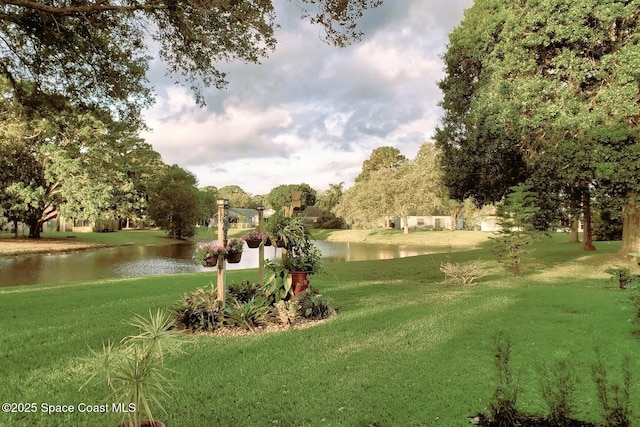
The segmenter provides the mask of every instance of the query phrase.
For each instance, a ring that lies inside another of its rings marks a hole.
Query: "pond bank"
[[[50,232],[42,233],[42,238],[36,239],[21,236],[16,238],[8,233],[0,233],[0,257],[33,254],[47,254],[73,252],[91,249],[99,249],[122,246],[156,246],[176,244],[184,241],[166,237],[166,233],[158,230],[124,230],[111,233],[83,233],[61,232]]]
[[[480,244],[486,241],[492,234],[487,232],[462,230],[450,231],[434,231],[412,230],[407,234],[403,233],[402,230],[386,230],[382,229],[372,230],[348,229],[350,230],[312,230],[312,235],[319,240],[323,240],[341,242],[351,242],[381,244],[394,244],[443,247],[448,247],[460,249],[469,249],[478,248]]]
[[[43,237],[39,239],[32,239],[24,237],[13,238],[8,234],[0,235],[0,256],[9,256],[44,253],[58,253],[118,246],[145,245],[165,245],[179,243],[183,241],[166,237],[166,233],[154,230],[125,230],[112,233],[67,233],[59,232],[43,233]],[[408,234],[404,234],[401,230],[361,230],[312,230],[313,237],[319,240],[342,242],[426,246],[443,248],[470,249],[477,248],[490,237],[490,233],[464,230],[452,231],[412,231]],[[194,239],[206,237],[199,233]]]

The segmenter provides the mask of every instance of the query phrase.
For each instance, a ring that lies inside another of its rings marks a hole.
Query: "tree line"
[[[3,0],[0,4],[0,177],[0,202],[3,215],[14,223],[27,222],[32,237],[39,237],[42,224],[57,217],[92,219],[101,216],[108,218],[142,218],[155,212],[168,216],[158,203],[158,183],[193,186],[194,176],[176,166],[165,165],[155,151],[138,136],[145,127],[140,113],[153,102],[154,94],[146,76],[151,58],[149,39],[153,40],[169,76],[190,87],[197,102],[204,106],[203,89],[212,86],[223,89],[228,77],[219,65],[231,61],[257,63],[275,49],[276,11],[272,1],[178,0],[170,3],[154,0],[47,2],[27,0]],[[305,0],[294,4],[299,8],[301,17],[322,28],[326,43],[341,47],[361,39],[357,22],[365,11],[380,6],[382,0]],[[184,197],[194,199],[196,192],[185,187]]]

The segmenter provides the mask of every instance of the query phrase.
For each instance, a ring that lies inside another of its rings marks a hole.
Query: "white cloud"
[[[420,144],[431,137],[440,114],[437,104],[442,96],[435,83],[442,78],[442,63],[439,57],[446,49],[447,33],[461,20],[463,8],[471,6],[473,0],[454,0],[447,2],[425,2],[421,0],[386,1],[382,7],[367,14],[360,23],[366,34],[362,42],[343,49],[335,48],[322,43],[320,29],[296,19],[295,2],[275,0],[281,28],[276,32],[279,41],[277,50],[260,65],[222,64],[231,83],[224,91],[211,90],[206,92],[207,108],[197,108],[188,90],[172,85],[158,68],[161,64],[155,60],[151,65],[150,76],[158,94],[157,103],[145,113],[151,131],[144,135],[167,163],[176,163],[196,174],[201,185],[238,185],[252,194],[263,194],[279,184],[307,182],[318,190],[326,189],[330,183],[344,182],[348,188],[375,147],[392,144],[408,156],[414,156]]]

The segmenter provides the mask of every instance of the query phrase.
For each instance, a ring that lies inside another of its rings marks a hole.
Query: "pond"
[[[133,277],[206,271],[215,271],[201,266],[192,259],[195,242],[162,246],[128,246],[59,254],[38,254],[9,257],[0,257],[0,287],[35,284],[53,284],[113,278]],[[428,248],[412,246],[314,241],[327,261],[352,261],[399,258],[429,253]],[[250,249],[245,246],[242,261],[238,264],[227,264],[229,270],[252,268],[258,268],[258,249]],[[273,259],[280,256],[280,251],[272,247],[265,247],[265,258]]]

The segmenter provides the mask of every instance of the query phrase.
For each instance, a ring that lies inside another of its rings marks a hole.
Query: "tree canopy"
[[[316,190],[312,188],[309,184],[302,183],[300,184],[284,184],[273,188],[267,196],[267,201],[272,209],[279,211],[285,206],[291,205],[292,197],[292,192],[297,191],[301,192],[301,204],[300,211],[304,210],[307,206],[314,206],[316,202],[317,194]]]
[[[177,238],[187,238],[195,235],[195,225],[203,216],[200,191],[196,187],[197,181],[194,175],[176,165],[164,167],[158,177],[151,185],[149,191],[149,217],[172,237]]]
[[[203,103],[202,88],[213,85],[221,89],[226,83],[226,76],[218,64],[237,60],[256,63],[275,48],[276,17],[273,1],[181,0],[170,2],[159,0],[83,0],[73,1],[1,0],[0,5],[0,73],[9,80],[21,103],[37,108],[43,94],[59,93],[79,104],[102,108],[118,114],[118,118],[137,119],[140,109],[151,101],[151,92],[145,77],[150,58],[149,40],[158,46],[160,57],[166,65],[168,74],[191,87],[199,103]],[[326,41],[342,47],[361,36],[355,24],[364,12],[381,4],[381,0],[297,0],[303,17],[323,27]]]
[[[382,146],[384,147],[379,147],[373,150],[369,158],[363,162],[362,172],[355,179],[356,182],[362,181],[368,179],[371,173],[386,168],[395,169],[402,165],[407,159],[397,148],[389,146]]]
[[[404,220],[405,232],[408,232],[407,223],[407,216],[416,214],[431,215],[441,206],[443,189],[439,159],[439,153],[432,143],[423,143],[415,159],[408,160],[395,149],[391,150],[374,150],[374,153],[386,152],[393,154],[386,159],[393,158],[397,160],[386,167],[372,168],[368,173],[365,178],[358,181],[344,193],[340,201],[335,207],[333,212],[355,227],[365,227],[378,226],[383,219],[391,220],[399,216]],[[363,172],[371,163],[364,162]]]
[[[640,175],[637,170],[640,153],[638,126],[640,119],[640,29],[637,17],[638,3],[629,1],[561,0],[555,2],[478,0],[467,12],[461,25],[451,33],[445,60],[447,75],[440,85],[445,94],[443,126],[435,136],[445,155],[445,168],[452,177],[456,166],[463,167],[451,188],[456,197],[473,194],[474,187],[492,167],[498,169],[511,156],[513,170],[500,174],[490,198],[501,197],[514,180],[524,181],[540,163],[540,158],[555,159],[556,179],[565,184],[564,193],[571,193],[576,187],[581,198],[595,188],[625,199],[625,229],[622,252],[640,251]],[[555,156],[556,150],[573,155]],[[584,158],[589,158],[588,167],[584,167]]]

